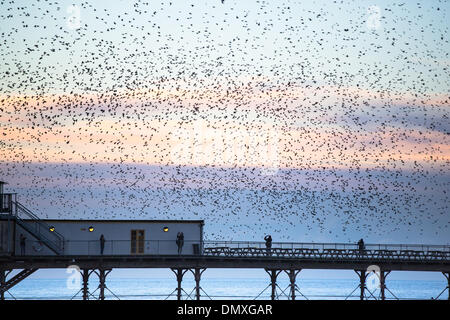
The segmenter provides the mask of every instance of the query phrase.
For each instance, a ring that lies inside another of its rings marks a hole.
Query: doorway
[[[131,230],[131,254],[142,254],[144,253],[145,235],[145,230]]]

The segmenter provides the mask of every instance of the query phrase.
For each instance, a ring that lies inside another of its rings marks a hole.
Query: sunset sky
[[[261,240],[266,233],[276,233],[275,238],[292,241],[354,241],[366,235],[371,242],[449,243],[450,138],[449,3],[445,1],[224,1],[162,1],[155,3],[121,1],[69,2],[1,1],[0,86],[0,179],[9,182],[8,190],[17,192],[24,203],[42,216],[68,218],[165,218],[206,219],[206,236],[212,238]]]

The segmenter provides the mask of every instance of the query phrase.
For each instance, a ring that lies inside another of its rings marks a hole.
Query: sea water
[[[174,278],[143,278],[107,278],[105,293],[105,299],[139,300],[166,299],[172,300],[176,298],[176,292],[177,284]],[[201,281],[201,299],[227,300],[240,299],[250,300],[255,299],[271,299],[271,289],[267,278],[255,279],[230,279],[208,278]],[[5,295],[5,299],[50,300],[77,300],[82,299],[81,284],[63,279],[25,279],[10,290]],[[360,290],[357,279],[297,279],[296,299],[320,299],[324,300],[333,299],[359,299]],[[387,287],[385,294],[387,299],[428,299],[435,298],[441,293],[439,299],[447,299],[446,281],[430,280],[392,280],[386,283]],[[182,299],[195,299],[195,282],[190,278],[182,281]],[[290,289],[288,280],[284,279],[277,282],[276,293],[278,299],[286,299]],[[89,291],[90,299],[95,299],[99,297],[98,280],[94,274],[89,281]],[[380,299],[380,289],[376,287],[365,294],[372,299]]]

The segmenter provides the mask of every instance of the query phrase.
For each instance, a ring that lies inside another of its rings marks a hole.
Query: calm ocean
[[[107,280],[107,289],[105,293],[106,299],[131,299],[136,300],[147,299],[176,299],[176,295],[167,296],[176,289],[176,282],[174,278],[166,279],[132,279],[112,278]],[[25,279],[9,291],[17,299],[44,299],[48,300],[55,299],[60,300],[81,299],[81,292],[76,295],[80,288],[79,283],[74,282],[70,283],[65,279]],[[242,299],[254,300],[269,284],[267,279],[244,279],[202,279],[202,299],[219,299],[223,300]],[[358,284],[358,280],[332,279],[323,280],[303,279],[298,282],[300,292],[297,292],[297,299],[306,299],[300,295],[304,295],[309,299],[344,299],[354,291]],[[446,280],[392,280],[386,283],[389,291],[386,291],[386,298],[391,299],[395,297],[401,299],[428,299],[435,298],[446,288]],[[184,294],[183,299],[194,298],[193,289],[195,285],[193,279],[185,279],[183,283]],[[283,279],[279,281],[278,293],[281,299],[286,299],[282,292],[289,293],[288,281]],[[93,276],[89,283],[89,292],[98,298],[98,280]],[[270,286],[256,299],[270,299]],[[349,299],[359,299],[359,289],[358,288]],[[375,289],[373,295],[379,299],[379,289]],[[447,299],[447,291],[441,294],[440,299]],[[13,299],[10,294],[6,293],[6,299]]]

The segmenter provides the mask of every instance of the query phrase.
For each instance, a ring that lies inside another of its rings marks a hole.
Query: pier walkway
[[[271,298],[277,299],[277,290],[286,291],[288,299],[296,299],[301,294],[296,283],[297,276],[302,269],[319,269],[354,270],[360,279],[355,291],[359,290],[361,299],[375,297],[367,287],[365,279],[374,274],[379,282],[380,299],[385,300],[388,289],[385,281],[388,274],[393,271],[429,271],[440,272],[446,277],[448,284],[437,298],[447,291],[450,300],[450,246],[441,245],[381,244],[366,244],[363,251],[356,244],[330,243],[273,243],[271,248],[266,248],[264,242],[226,241],[204,241],[197,255],[163,255],[158,254],[124,255],[114,254],[114,243],[109,243],[111,251],[104,254],[80,255],[50,255],[0,256],[0,298],[4,299],[5,293],[18,283],[39,269],[54,268],[65,268],[76,265],[82,276],[83,282],[81,291],[84,300],[92,297],[88,290],[89,276],[94,273],[98,275],[100,281],[98,299],[105,299],[106,278],[111,270],[117,268],[170,268],[175,274],[178,285],[175,291],[177,298],[181,299],[183,291],[182,282],[184,274],[189,271],[193,273],[196,285],[192,297],[200,299],[202,290],[200,285],[201,275],[207,268],[258,268],[266,270],[270,280]],[[282,271],[288,275],[290,283],[289,289],[281,290],[277,283],[277,278]],[[22,269],[19,273],[7,280],[7,276],[15,269]],[[93,243],[77,244],[93,246]]]

